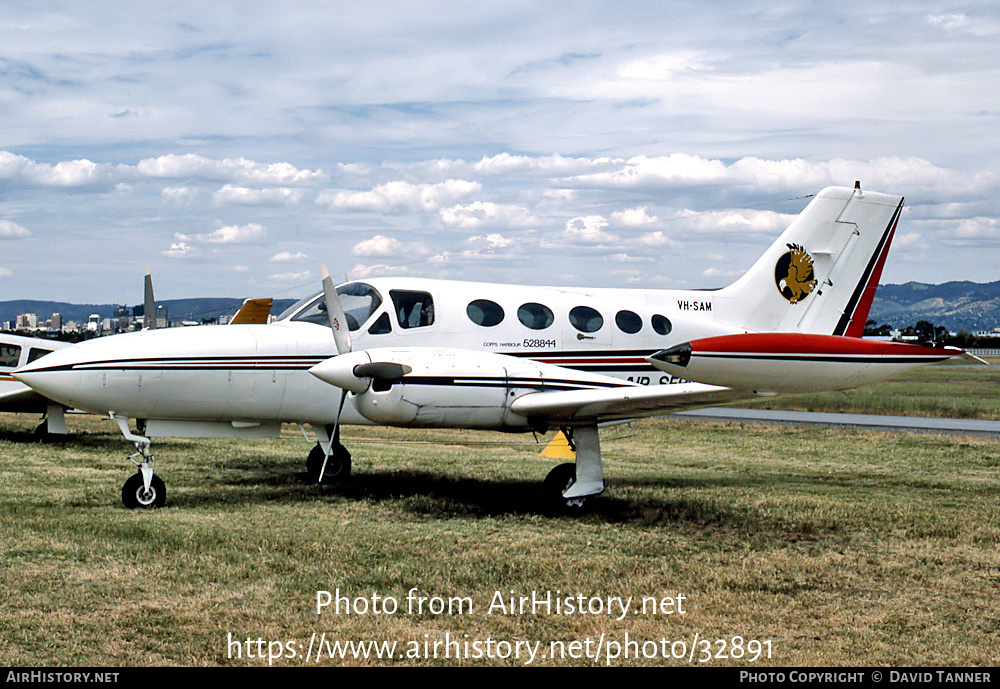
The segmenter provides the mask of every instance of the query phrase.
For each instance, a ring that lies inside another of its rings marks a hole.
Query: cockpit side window
[[[434,323],[434,314],[433,299],[429,293],[419,291],[399,290],[390,290],[390,295],[400,327],[407,329],[429,326]]]
[[[372,287],[364,283],[348,283],[338,287],[337,292],[344,310],[349,330],[356,331],[370,318],[382,303],[382,296]],[[327,327],[329,323],[324,295],[320,294],[314,297],[304,308],[300,308],[297,313],[291,316],[291,320],[316,323]]]
[[[391,333],[391,326],[389,314],[387,312],[383,312],[379,317],[368,329],[368,333],[374,335],[386,334]]]
[[[26,363],[30,363],[52,352],[53,350],[42,348],[32,347],[29,351],[28,357]]]
[[[0,367],[17,368],[21,352],[21,347],[16,345],[10,345],[0,344]]]

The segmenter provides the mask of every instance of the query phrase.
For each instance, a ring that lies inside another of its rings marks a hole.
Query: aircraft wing
[[[713,406],[751,397],[752,393],[735,390],[731,388],[697,383],[627,387],[534,393],[522,396],[511,404],[511,411],[532,418],[543,418],[554,424],[565,424],[570,425],[600,423],[661,415],[692,408]]]
[[[0,411],[19,413],[44,412],[48,406],[49,400],[25,385],[17,383],[5,384],[0,388]]]

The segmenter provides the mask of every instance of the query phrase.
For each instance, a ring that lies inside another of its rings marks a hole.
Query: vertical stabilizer
[[[903,202],[902,197],[854,189],[830,187],[821,191],[746,274],[722,292],[741,305],[742,316],[735,326],[756,332],[793,332],[861,336]]]
[[[157,313],[155,301],[153,293],[152,279],[149,267],[146,267],[144,286],[144,314],[143,329],[155,329],[157,324]]]

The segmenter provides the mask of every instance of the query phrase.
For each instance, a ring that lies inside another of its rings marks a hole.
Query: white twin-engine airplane
[[[123,485],[123,503],[129,507],[164,505],[165,485],[153,472],[150,437],[276,437],[283,422],[312,425],[318,441],[306,464],[320,482],[343,480],[350,472],[350,455],[338,440],[341,423],[525,431],[561,428],[570,438],[577,460],[553,468],[543,485],[557,506],[577,506],[605,489],[597,428],[603,424],[780,393],[847,389],[963,353],[956,349],[868,341],[860,338],[902,206],[902,198],[856,188],[828,188],[820,192],[744,276],[726,288],[706,291],[553,288],[407,278],[384,278],[349,282],[335,288],[324,267],[324,292],[300,301],[270,325],[160,329],[94,340],[53,353],[16,371],[14,376],[43,395],[70,407],[110,414],[138,451],[131,459],[140,469]],[[129,430],[128,419],[136,419],[140,435]]]

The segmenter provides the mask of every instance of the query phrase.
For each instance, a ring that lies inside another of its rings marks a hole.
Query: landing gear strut
[[[604,486],[598,431],[596,426],[564,429],[564,433],[576,455],[576,463],[567,463],[556,466],[549,473],[543,483],[542,489],[548,507],[560,513],[570,512],[577,513],[584,510],[590,498],[603,492]]]
[[[133,434],[128,427],[128,419],[111,413],[111,417],[115,420],[126,439],[134,443],[138,451],[128,459],[138,467],[138,472],[127,479],[122,489],[122,501],[124,506],[129,509],[133,509],[141,507],[148,509],[162,507],[165,503],[166,490],[164,482],[158,477],[154,475],[151,463],[154,459],[151,450],[151,441],[144,436]],[[136,461],[136,457],[141,457],[142,461]]]

